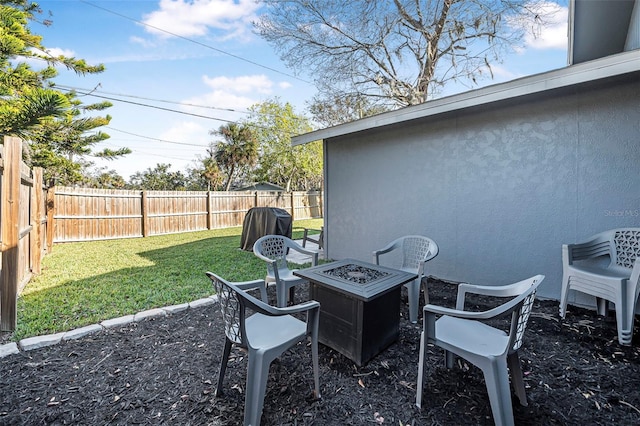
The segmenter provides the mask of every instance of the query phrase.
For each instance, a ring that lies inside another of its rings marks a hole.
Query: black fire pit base
[[[319,342],[336,350],[355,362],[358,366],[362,366],[396,340],[399,336],[400,304],[401,286],[416,278],[416,274],[377,265],[353,259],[346,259],[296,271],[293,273],[308,280],[310,284],[310,298],[320,302]]]
[[[319,342],[336,350],[355,362],[358,366],[362,366],[399,338],[400,299],[401,286],[371,299],[367,301],[346,295],[331,288],[311,283],[310,288],[310,298],[317,301],[321,304],[319,335]]]

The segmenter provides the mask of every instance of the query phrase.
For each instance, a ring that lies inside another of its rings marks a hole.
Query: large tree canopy
[[[234,123],[221,126],[218,130],[209,132],[211,134],[223,137],[224,141],[219,141],[216,146],[214,155],[218,168],[223,170],[226,175],[226,182],[224,185],[224,190],[228,191],[233,181],[241,171],[248,172],[250,167],[257,162],[259,154],[258,150],[259,144],[255,134],[248,126]],[[205,171],[211,179],[211,165],[204,163],[205,168],[210,167]]]
[[[270,182],[285,187],[286,191],[297,190],[308,190],[321,188],[322,179],[322,146],[320,141],[310,143],[293,147],[291,143],[292,136],[308,132],[312,130],[309,120],[305,117],[296,113],[292,105],[288,103],[283,103],[276,98],[255,105],[250,108],[250,115],[245,124],[252,128],[260,143],[260,151],[259,165],[255,173],[255,180]]]
[[[73,92],[68,93],[57,90],[53,81],[58,74],[57,67],[64,67],[80,75],[99,73],[105,70],[103,65],[90,66],[83,60],[70,57],[52,55],[42,43],[42,37],[31,32],[30,25],[51,25],[51,21],[45,20],[39,21],[37,16],[40,12],[38,5],[28,0],[0,0],[0,135],[13,135],[21,137],[28,141],[27,159],[31,165],[43,167],[46,180],[54,179],[61,184],[80,183],[90,178],[85,167],[92,164],[85,157],[92,156],[112,159],[132,152],[127,148],[94,152],[94,146],[109,137],[106,133],[93,130],[109,123],[111,117],[90,116],[91,112],[101,111],[111,106],[108,102],[89,105],[83,105]]]
[[[324,94],[358,94],[399,106],[422,103],[450,82],[455,80],[472,85],[481,77],[491,73],[491,64],[499,60],[504,51],[518,46],[527,30],[534,31],[545,23],[543,0],[330,0],[265,0],[267,11],[256,24],[257,30],[276,50],[291,68],[310,72]]]
[[[51,79],[58,75],[55,66],[63,66],[79,74],[98,73],[104,70],[104,65],[88,66],[84,60],[59,56],[52,56],[42,44],[42,37],[32,33],[28,25],[30,21],[36,22],[34,15],[39,11],[37,4],[24,0],[1,0],[0,5],[0,134],[10,134],[28,138],[32,130],[42,123],[43,119],[62,116],[71,105],[64,94],[52,88]],[[38,61],[44,65],[38,70],[33,69],[29,63]],[[49,25],[51,21],[43,21],[42,24]]]

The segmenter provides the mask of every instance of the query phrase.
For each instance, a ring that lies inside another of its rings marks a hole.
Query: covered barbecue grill
[[[244,250],[251,251],[256,240],[265,235],[282,235],[291,238],[292,234],[292,216],[285,210],[279,208],[269,207],[254,207],[249,210],[246,215],[243,224],[243,228],[240,247]]]

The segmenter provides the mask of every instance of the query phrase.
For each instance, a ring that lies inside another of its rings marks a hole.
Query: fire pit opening
[[[390,275],[390,273],[383,271],[373,269],[363,266],[352,264],[348,264],[338,267],[322,271],[322,273],[334,278],[338,278],[359,284],[367,284]]]

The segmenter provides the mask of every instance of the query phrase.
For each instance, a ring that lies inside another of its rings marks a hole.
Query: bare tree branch
[[[255,24],[258,33],[270,43],[290,67],[308,72],[313,76],[321,91],[327,93],[350,93],[375,99],[386,98],[389,104],[402,106],[424,102],[452,81],[473,85],[481,78],[492,76],[491,65],[498,62],[503,52],[519,47],[526,32],[535,32],[547,23],[542,0],[394,0],[353,0],[346,2],[342,0],[264,0],[266,11]]]

